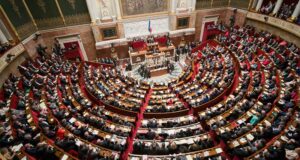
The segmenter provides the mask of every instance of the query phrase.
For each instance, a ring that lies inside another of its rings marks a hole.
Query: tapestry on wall
[[[163,12],[167,12],[168,10],[168,0],[119,0],[121,1],[122,15],[126,17],[127,16],[137,15],[151,13]]]

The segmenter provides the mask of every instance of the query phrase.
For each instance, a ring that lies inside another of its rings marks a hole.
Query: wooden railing
[[[7,67],[9,63],[10,62],[17,58],[19,55],[25,51],[25,49],[23,45],[23,43],[22,45],[21,43],[17,45],[7,51],[6,52],[5,54],[0,57],[0,73]],[[9,62],[8,63],[6,60],[8,55],[12,55],[13,56]]]

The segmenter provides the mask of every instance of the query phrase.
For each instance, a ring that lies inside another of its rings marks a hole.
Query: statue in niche
[[[76,5],[74,4],[76,4],[76,0],[67,0],[67,1],[71,6],[74,11],[76,9]]]
[[[178,0],[177,7],[178,8],[186,8],[186,0]]]
[[[101,0],[101,5],[102,17],[105,18],[110,17],[110,13],[109,8],[110,4],[109,6],[110,3],[109,0]]]
[[[37,5],[42,9],[43,13],[46,13],[46,5],[44,1],[42,0],[37,0]]]
[[[10,0],[9,2],[11,3],[12,7],[12,8],[16,13],[19,18],[21,18],[21,14],[19,8],[16,4],[15,0]]]

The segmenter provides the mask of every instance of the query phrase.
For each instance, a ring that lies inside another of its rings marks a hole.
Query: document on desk
[[[248,117],[249,116],[250,116],[254,115],[250,112],[247,112]]]
[[[161,127],[160,129],[159,127],[157,130],[157,133],[161,133],[162,131]]]
[[[233,146],[234,147],[239,146],[239,142],[236,140],[232,142]]]
[[[69,121],[71,124],[75,122],[76,120],[73,116]]]
[[[194,143],[194,139],[190,138],[187,140],[187,144],[193,144]]]
[[[242,143],[246,143],[248,141],[244,138],[240,138],[240,142]]]
[[[217,154],[222,153],[223,152],[222,148],[218,148],[215,150]]]
[[[252,141],[254,138],[255,137],[251,134],[247,134],[246,137],[249,141]]]
[[[179,140],[175,142],[177,146],[178,145],[185,144],[187,143],[187,140],[183,139],[181,140]]]
[[[209,152],[210,151],[205,151],[204,153],[204,157],[208,157],[210,155]]]
[[[20,145],[16,145],[12,147],[12,151],[16,152],[20,150],[23,145],[24,144],[18,144]]]
[[[191,155],[187,155],[186,158],[188,160],[193,160],[193,157]]]
[[[95,135],[98,135],[99,131],[97,130],[93,130],[93,132],[91,132]]]
[[[168,133],[170,135],[175,134],[175,130],[169,130]]]
[[[68,159],[68,155],[64,154],[62,158],[60,159],[63,160],[67,160]]]

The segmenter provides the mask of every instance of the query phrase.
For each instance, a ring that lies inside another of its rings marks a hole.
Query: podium
[[[170,45],[172,46],[164,46],[162,47],[158,46],[158,52],[156,53],[152,53],[148,50],[142,50],[134,52],[129,52],[130,60],[130,62],[132,66],[143,63],[148,59],[153,58],[159,56],[163,56],[164,58],[164,60],[175,60],[175,49],[174,45]],[[148,48],[149,47],[153,46],[153,44],[149,44]]]

